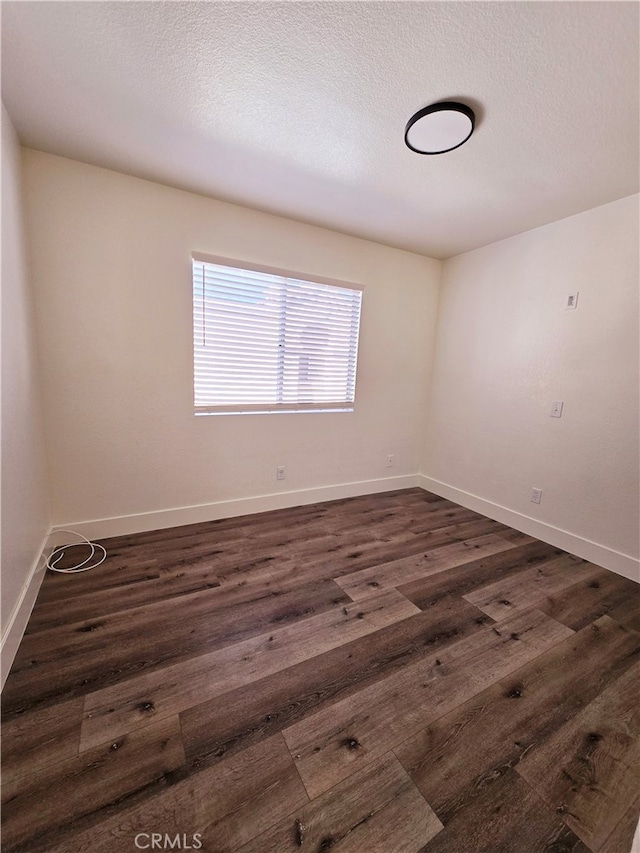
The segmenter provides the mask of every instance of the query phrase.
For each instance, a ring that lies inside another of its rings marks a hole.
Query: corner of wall
[[[434,332],[432,336],[429,357],[429,367],[426,382],[425,410],[423,419],[424,429],[420,450],[419,465],[419,477],[427,469],[430,447],[430,414],[432,403],[434,384],[437,368],[439,325],[439,321],[445,283],[445,274],[447,259],[438,260],[437,299],[435,309],[435,321]]]
[[[42,579],[41,556],[51,525],[43,416],[27,235],[24,214],[22,162],[20,142],[6,109],[1,106],[2,155],[2,389],[0,411],[2,438],[2,612],[1,667],[3,684],[23,634]]]
[[[638,400],[638,196],[630,196],[446,260],[442,270],[431,389],[421,471],[424,487],[638,581]],[[532,511],[531,488],[544,489],[544,504]],[[580,291],[577,310],[566,311],[567,293]],[[554,400],[565,401],[562,418],[549,418]]]

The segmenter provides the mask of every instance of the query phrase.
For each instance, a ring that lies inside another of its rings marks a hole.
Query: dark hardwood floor
[[[640,594],[635,583],[417,488],[105,540],[109,558],[99,569],[75,575],[47,574],[3,694],[2,850],[35,853],[124,853],[141,849],[200,849],[214,853],[324,853],[482,853],[629,853],[640,810]]]

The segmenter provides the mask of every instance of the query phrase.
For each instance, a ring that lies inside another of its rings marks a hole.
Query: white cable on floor
[[[107,554],[106,549],[100,544],[91,542],[82,535],[74,531],[61,529],[53,531],[55,534],[60,533],[68,533],[78,537],[84,541],[68,545],[60,546],[54,549],[46,561],[46,567],[53,571],[63,573],[71,573],[84,571],[95,568],[105,561]],[[91,552],[87,558],[77,565],[65,568],[58,568],[57,564],[63,557],[66,551],[71,548],[82,547],[87,545],[91,548]],[[101,550],[102,555],[96,563],[90,564],[96,554],[99,555]]]

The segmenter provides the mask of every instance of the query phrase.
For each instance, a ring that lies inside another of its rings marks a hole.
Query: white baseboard
[[[0,689],[3,688],[26,628],[47,568],[45,564],[49,537],[49,533],[44,539],[37,558],[34,562],[23,585],[20,595],[10,618],[4,628],[0,642]]]
[[[617,551],[567,531],[518,512],[450,485],[420,474],[417,481],[420,487],[464,506],[531,536],[539,539],[637,582],[640,578],[640,561],[629,555]]]
[[[90,539],[100,539],[221,519],[285,508],[419,486],[418,475],[414,474],[347,483],[232,500],[115,517],[55,524],[52,533],[60,529],[70,529],[78,532]]]

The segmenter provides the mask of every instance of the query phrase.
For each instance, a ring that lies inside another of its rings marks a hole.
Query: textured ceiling
[[[141,2],[20,2],[2,2],[2,97],[24,145],[438,257],[446,257],[638,191],[638,4],[623,2]],[[461,99],[475,108],[479,118],[474,135],[465,146],[447,154],[427,158],[410,152],[403,144],[404,123],[421,106],[444,99]]]

